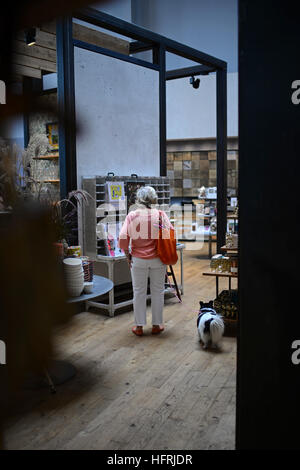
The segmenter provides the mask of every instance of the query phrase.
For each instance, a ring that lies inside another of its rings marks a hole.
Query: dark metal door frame
[[[75,96],[74,89],[74,46],[80,47],[118,59],[156,70],[159,74],[159,115],[160,137],[160,175],[166,177],[166,81],[198,74],[206,75],[213,72],[217,74],[217,195],[217,211],[218,215],[217,238],[218,251],[225,242],[227,223],[227,106],[226,90],[227,63],[219,59],[128,22],[122,20],[91,8],[84,8],[74,14],[74,17],[86,22],[134,39],[130,44],[130,54],[148,50],[152,50],[152,63],[132,56],[119,53],[81,41],[75,40],[72,33],[72,18],[62,18],[57,23],[57,61],[58,83],[58,100],[60,116],[65,116],[59,127],[60,159],[61,197],[65,197],[67,193],[77,187]],[[200,65],[166,72],[166,51],[193,61]]]

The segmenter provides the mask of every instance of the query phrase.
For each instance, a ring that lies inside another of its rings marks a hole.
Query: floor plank
[[[5,433],[5,444],[8,449],[195,449],[234,449],[236,338],[225,337],[220,351],[203,351],[199,343],[196,327],[196,319],[200,300],[208,301],[216,296],[214,279],[205,277],[200,274],[209,268],[208,259],[203,257],[203,251],[185,250],[184,257],[185,291],[181,305],[175,297],[166,299],[164,314],[166,331],[158,336],[151,336],[151,307],[147,311],[148,326],[143,337],[137,338],[130,331],[133,320],[132,312],[121,313],[112,319],[96,311],[77,314],[70,323],[55,333],[56,355],[74,364],[78,372],[73,379],[58,387],[57,395],[50,395],[48,389],[24,391],[24,403],[21,410],[12,419]],[[220,280],[220,288],[226,288],[226,282]],[[174,269],[179,278],[179,266]]]

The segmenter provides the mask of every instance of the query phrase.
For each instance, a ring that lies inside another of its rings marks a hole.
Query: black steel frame
[[[158,71],[159,75],[160,156],[160,176],[166,176],[166,81],[196,75],[206,75],[215,71],[217,76],[217,198],[218,225],[217,230],[217,246],[218,252],[225,241],[227,222],[227,96],[226,90],[227,84],[227,63],[219,59],[133,24],[91,8],[84,8],[74,14],[74,17],[88,23],[128,37],[134,39],[130,46],[130,55],[152,49],[152,63],[133,56],[129,56],[74,39],[72,35],[72,18],[65,18],[57,21],[57,60],[58,82],[58,96],[59,110],[61,114],[67,116],[67,121],[59,124],[61,196],[65,197],[68,192],[77,187],[76,163],[76,130],[74,84],[74,46],[83,48],[128,62]],[[176,70],[166,71],[166,52],[177,55],[200,64],[195,66]]]

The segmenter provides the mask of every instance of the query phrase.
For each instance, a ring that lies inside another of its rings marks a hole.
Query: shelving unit
[[[203,275],[206,276],[215,276],[216,280],[216,297],[218,297],[219,293],[219,277],[228,278],[229,284],[229,292],[231,289],[231,279],[233,278],[237,278],[238,276],[239,275],[227,272],[203,272]]]
[[[57,159],[59,158],[59,154],[54,154],[52,155],[44,155],[37,157],[33,157],[34,160],[48,160]]]
[[[238,254],[238,248],[232,248],[226,247],[225,245],[221,247],[221,251],[222,251],[226,252],[229,257],[230,254],[234,254],[234,255]]]
[[[53,150],[52,153],[45,154],[34,157],[32,157],[31,168],[32,176],[35,181],[40,184],[48,185],[47,188],[52,200],[57,202],[60,198],[60,185],[59,162],[59,152]]]
[[[170,187],[169,178],[165,177],[149,177],[119,176],[97,176],[89,178],[83,178],[82,183],[82,188],[88,192],[92,197],[94,201],[84,206],[83,215],[83,245],[84,253],[93,259],[97,259],[97,255],[104,256],[103,243],[97,237],[97,224],[105,219],[105,223],[124,222],[127,214],[127,207],[120,209],[117,206],[115,210],[105,210],[100,216],[98,208],[108,203],[106,196],[106,183],[116,181],[124,182],[125,196],[127,199],[127,187],[128,183],[135,183],[152,186],[156,191],[158,195],[158,207],[163,210],[170,216],[169,210],[170,198]]]

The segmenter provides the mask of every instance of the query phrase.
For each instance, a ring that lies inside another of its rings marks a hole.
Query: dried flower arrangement
[[[88,203],[89,199],[92,199],[89,193],[81,189],[70,192],[66,198],[59,201],[55,200],[52,193],[49,189],[48,185],[33,178],[31,171],[31,163],[33,157],[37,157],[51,150],[46,134],[36,134],[30,140],[28,147],[23,151],[15,144],[8,144],[5,140],[0,138],[0,211],[10,211],[24,203],[33,202],[39,203],[46,209],[50,211],[52,221],[56,236],[58,242],[69,240],[77,229],[76,224],[78,207]]]

